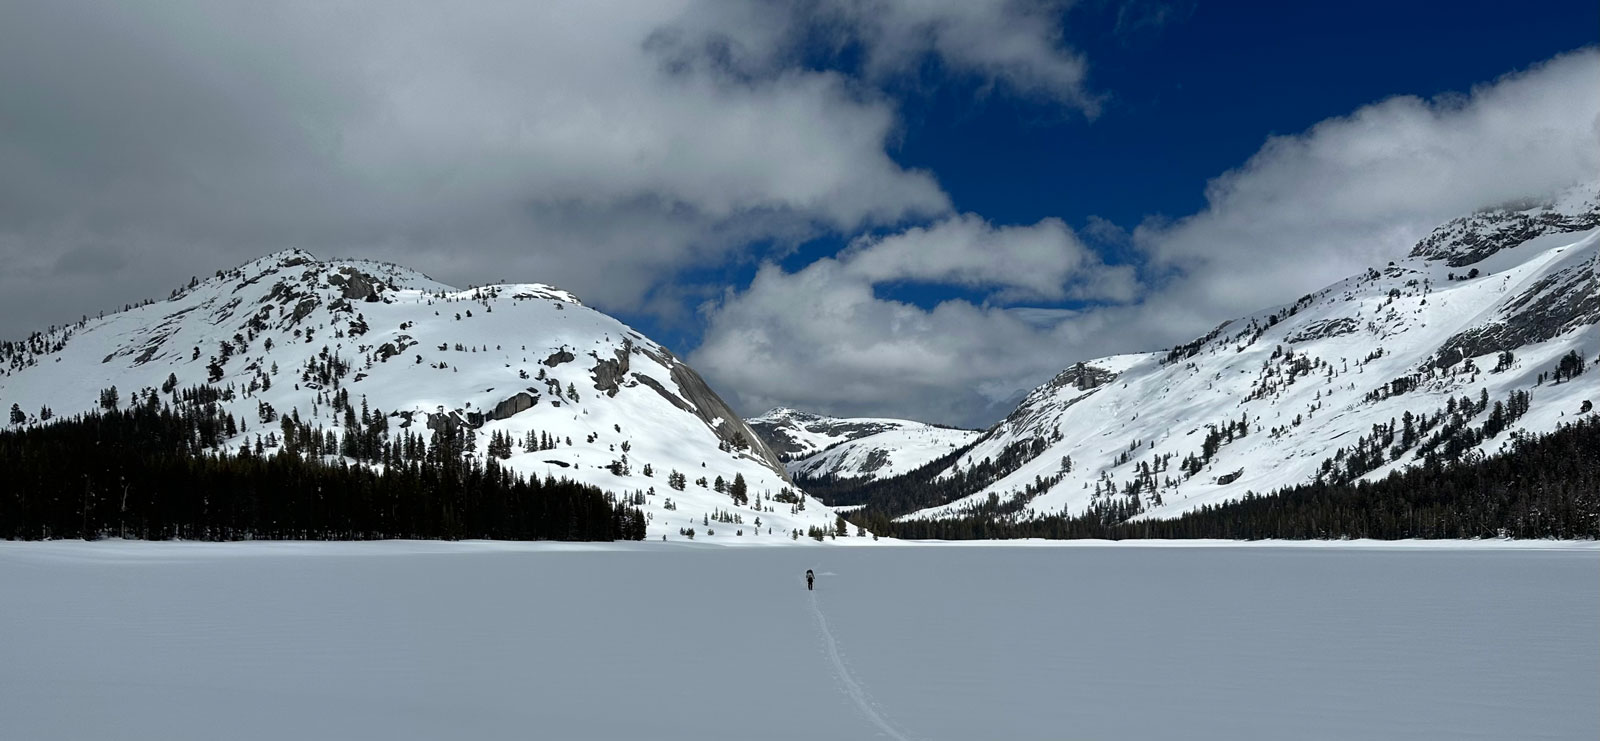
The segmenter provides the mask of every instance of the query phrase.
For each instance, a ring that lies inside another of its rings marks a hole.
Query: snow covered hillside
[[[874,480],[903,474],[968,444],[978,437],[978,431],[942,427],[908,420],[880,418],[834,418],[780,407],[748,420],[749,424],[786,463],[787,472],[796,477]]]
[[[957,499],[904,517],[939,518],[975,514],[1022,519],[1097,511],[1110,518],[1171,517],[1202,506],[1316,480],[1338,483],[1383,476],[1399,467],[1453,460],[1502,449],[1515,434],[1546,431],[1594,412],[1600,393],[1595,374],[1582,373],[1600,354],[1600,246],[1600,187],[1590,185],[1542,205],[1486,211],[1445,223],[1410,253],[1279,307],[1225,322],[1203,337],[1168,351],[1110,357],[1077,364],[1040,387],[937,478],[964,481]]]
[[[169,299],[46,331],[0,347],[0,408],[11,410],[13,424],[44,424],[109,405],[145,402],[174,403],[207,386],[199,398],[219,404],[239,422],[226,447],[274,448],[283,419],[297,419],[333,434],[322,454],[338,454],[351,434],[419,433],[464,427],[474,431],[476,455],[501,457],[504,465],[529,476],[566,478],[598,486],[642,508],[649,515],[649,537],[680,537],[680,529],[695,528],[699,537],[758,537],[788,542],[787,531],[833,524],[834,513],[791,486],[777,457],[692,369],[665,348],[558,288],[540,284],[505,284],[458,290],[397,265],[361,261],[321,261],[302,251],[279,252],[176,290]]]

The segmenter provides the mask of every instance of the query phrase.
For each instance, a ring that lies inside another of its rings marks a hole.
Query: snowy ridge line
[[[780,407],[746,420],[755,433],[783,458],[789,475],[799,478],[831,478],[873,480],[903,474],[951,452],[977,438],[982,432],[940,426],[903,419],[873,417],[837,418]]]
[[[858,707],[885,735],[898,741],[911,741],[903,734],[879,714],[873,707],[860,683],[853,677],[845,666],[839,653],[836,641],[820,608],[815,591],[808,591],[810,608],[824,639],[829,657],[842,683],[841,688],[844,689]]]
[[[573,294],[543,283],[504,283],[459,290],[397,265],[355,260],[321,260],[301,250],[271,254],[174,291],[171,298],[40,332],[21,342],[0,342],[0,409],[15,410],[7,430],[52,424],[86,413],[141,404],[216,404],[226,433],[205,436],[208,452],[269,456],[288,450],[373,468],[424,453],[414,443],[404,456],[392,455],[409,438],[433,448],[436,437],[465,437],[461,451],[529,479],[563,479],[591,485],[644,512],[648,539],[792,543],[785,535],[834,524],[835,515],[792,484],[778,458],[694,370],[667,349],[615,318],[581,304]]]

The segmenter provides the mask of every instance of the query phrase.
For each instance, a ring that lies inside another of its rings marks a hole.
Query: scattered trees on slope
[[[1200,509],[1175,519],[1126,521],[1119,501],[1109,500],[1081,515],[1021,521],[974,518],[875,523],[897,537],[958,539],[1027,537],[1131,539],[1136,538],[1318,539],[1333,538],[1600,538],[1600,419],[1591,417],[1542,436],[1518,435],[1507,451],[1486,457],[1471,455],[1456,463],[1430,456],[1423,465],[1397,471],[1378,481],[1349,483],[1318,481],[1289,488],[1269,496],[1247,494],[1242,500]]]

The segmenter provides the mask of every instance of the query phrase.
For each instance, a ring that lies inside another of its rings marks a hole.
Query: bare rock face
[[[591,372],[596,389],[614,398],[619,390],[619,385],[626,377],[629,371],[629,357],[634,349],[631,340],[624,339],[622,347],[615,349],[615,359],[600,358],[597,354],[591,353],[597,361]]]
[[[328,277],[328,284],[342,288],[342,298],[349,300],[376,301],[380,291],[387,287],[380,279],[354,268],[346,266],[340,268],[338,272]]]
[[[709,426],[719,439],[734,449],[758,460],[788,481],[789,477],[780,459],[772,450],[705,382],[695,371],[663,347],[657,353],[641,349],[647,356],[670,369],[671,378],[679,393],[676,393],[651,377],[635,372],[632,377],[662,396],[679,408],[694,414]]]
[[[1050,409],[1049,405],[1039,404],[1037,400],[1055,395],[1060,389],[1069,387],[1081,391],[1087,392],[1103,387],[1116,378],[1115,373],[1087,363],[1079,362],[1058,374],[1050,381],[1031,392],[1021,405],[1003,421],[1001,425],[1018,426],[1027,426],[1044,411]],[[1081,397],[1065,402],[1065,406],[1070,406],[1085,397]]]
[[[889,464],[889,458],[888,451],[881,449],[874,449],[868,453],[867,459],[861,464],[860,469],[863,473],[868,473],[875,472]]]
[[[575,355],[565,348],[563,348],[551,354],[542,362],[548,367],[555,367],[561,364],[575,360]]]
[[[1079,390],[1088,391],[1106,384],[1115,378],[1115,374],[1101,368],[1081,362],[1079,362],[1059,374],[1052,383],[1060,385],[1068,383]]]
[[[291,324],[298,324],[318,308],[319,303],[315,297],[305,297],[296,306],[292,314]]]
[[[1445,369],[1463,359],[1546,341],[1576,328],[1600,323],[1600,285],[1592,265],[1582,265],[1562,271],[1542,280],[1506,304],[1501,318],[1454,335],[1441,346],[1434,356],[1432,366]]]
[[[480,420],[477,424],[472,424],[470,420],[465,417],[458,411],[452,410],[444,413],[426,414],[426,429],[448,435],[453,434],[461,427],[475,428],[482,425]]]
[[[1477,263],[1504,249],[1513,248],[1533,238],[1548,234],[1584,231],[1600,225],[1600,193],[1590,193],[1578,203],[1558,204],[1524,203],[1486,210],[1450,221],[1440,226],[1415,246],[1410,256],[1445,261],[1450,267],[1461,267]]]
[[[538,404],[540,397],[539,392],[531,390],[520,392],[501,402],[489,413],[489,418],[495,420],[502,420],[532,408]]]

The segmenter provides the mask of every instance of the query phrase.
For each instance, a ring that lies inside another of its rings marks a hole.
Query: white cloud
[[[846,273],[872,283],[908,282],[1005,289],[1003,296],[1008,301],[1032,299],[1059,300],[1095,285],[1106,269],[1095,254],[1086,249],[1064,222],[1051,218],[1032,225],[995,227],[976,214],[964,214],[924,227],[914,227],[887,236],[859,238],[838,256]],[[1131,293],[1131,286],[1118,279],[1115,287],[1118,294]]]
[[[808,408],[842,414],[896,414],[934,421],[966,423],[984,415],[1003,414],[1005,405],[1034,378],[1067,361],[1036,344],[1049,341],[1050,331],[1033,323],[1034,315],[950,300],[930,309],[875,297],[872,283],[829,258],[791,274],[769,264],[761,269],[748,290],[728,296],[712,311],[705,341],[689,359],[726,394],[730,391],[749,410],[799,400]]]
[[[932,173],[900,167],[884,150],[899,132],[895,107],[875,87],[894,66],[942,56],[945,64],[1020,91],[1081,98],[1080,61],[1056,43],[1053,22],[1037,25],[1011,4],[773,6],[694,0],[443,4],[418,0],[261,3],[227,1],[126,5],[64,0],[50,3],[0,4],[0,90],[0,260],[0,296],[19,298],[0,318],[0,335],[11,336],[86,309],[80,292],[43,290],[60,255],[85,248],[119,255],[124,266],[99,279],[79,274],[78,290],[126,302],[161,293],[196,270],[220,269],[284,246],[396,259],[453,282],[524,278],[557,282],[608,309],[636,309],[683,268],[741,259],[751,241],[785,242],[940,216],[950,203]],[[801,66],[797,50],[822,22],[858,41],[874,62],[864,79]]]
[[[1188,330],[1294,298],[1370,266],[1405,254],[1437,224],[1477,209],[1515,199],[1544,195],[1600,174],[1600,55],[1592,49],[1566,55],[1478,87],[1469,93],[1428,100],[1408,96],[1391,98],[1320,123],[1300,135],[1273,137],[1246,163],[1209,183],[1205,210],[1172,223],[1152,222],[1135,230],[1134,240],[1157,271],[1175,271],[1178,277],[1150,300],[1151,321],[1191,316],[1176,323]]]
[[[954,68],[968,70],[1017,92],[1054,99],[1073,105],[1092,117],[1098,110],[1098,97],[1086,91],[1087,64],[1082,56],[1061,49],[1061,17],[1068,3],[973,2],[969,0],[838,0],[830,4],[852,36],[866,40],[869,70],[880,76],[904,74],[917,66],[926,55],[936,54]]]
[[[1403,255],[1437,224],[1476,209],[1593,179],[1600,167],[1600,54],[1590,48],[1476,88],[1468,95],[1436,99],[1392,98],[1322,123],[1299,135],[1271,138],[1251,160],[1211,182],[1206,210],[1173,222],[1151,219],[1132,234],[1133,246],[1148,259],[1142,289],[1128,267],[1082,270],[1083,247],[1052,219],[1030,227],[995,230],[970,216],[896,234],[791,274],[766,267],[749,288],[712,306],[705,343],[690,359],[751,411],[777,403],[840,413],[895,414],[949,422],[984,425],[1010,411],[1002,402],[1076,361],[1113,353],[1156,349],[1189,339],[1223,320],[1287,301],[1370,266]],[[951,301],[929,310],[873,296],[873,282],[900,279],[1012,288],[1037,298],[1096,294],[1119,302],[1137,296],[1139,302],[1077,309],[980,307]],[[1104,220],[1092,220],[1084,231],[1099,243],[1123,243],[1129,236]]]
[[[844,414],[897,414],[939,422],[977,424],[1008,411],[1005,407],[1032,384],[1064,366],[1093,320],[1083,320],[1083,312],[1031,307],[1003,308],[1003,304],[1022,299],[1127,301],[1138,292],[1132,267],[1104,265],[1060,220],[1048,219],[1033,225],[996,227],[971,213],[879,238],[860,240],[834,258],[822,259],[792,274],[772,265],[763,266],[746,292],[730,294],[706,307],[709,320],[705,341],[690,360],[749,409],[780,403]],[[877,286],[904,281],[971,288],[989,292],[984,306],[953,299],[929,308],[876,296]]]
[[[752,4],[706,3],[689,8],[669,30],[655,36],[654,43],[670,52],[669,57],[677,67],[718,67],[742,77],[760,77],[791,66],[800,56],[816,53],[818,45],[856,56],[861,76],[874,84],[918,78],[928,60],[936,59],[947,72],[971,76],[1014,94],[1055,101],[1092,116],[1099,110],[1099,96],[1087,89],[1088,64],[1083,56],[1062,45],[1063,21],[1070,3],[1059,0],[815,0],[811,2]]]

